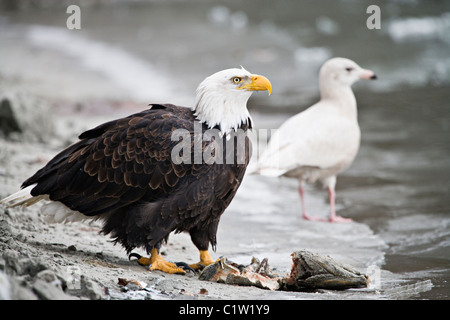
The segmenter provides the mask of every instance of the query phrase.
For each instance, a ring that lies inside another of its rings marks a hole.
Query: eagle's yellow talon
[[[139,264],[143,266],[149,266],[151,263],[149,258],[143,257],[141,257],[137,260],[138,264]]]
[[[176,266],[176,264],[165,261],[160,255],[155,261],[150,264],[149,269],[151,271],[155,270],[159,270],[167,273],[176,274],[186,274],[186,273],[183,269]]]
[[[144,266],[149,266],[151,263],[149,258],[143,257],[140,255],[136,253],[132,253],[130,254],[129,255],[129,259],[130,261],[132,257],[136,257],[137,259],[138,264]]]
[[[200,270],[209,265],[215,262],[212,258],[207,250],[200,250],[200,261],[197,263],[189,265],[192,269],[196,270]]]
[[[157,248],[152,249],[150,258],[143,257],[135,253],[130,254],[130,257],[138,257],[137,261],[140,265],[149,267],[149,271],[158,270],[168,273],[175,274],[183,274],[187,273],[183,269],[178,267],[176,264],[165,261]]]

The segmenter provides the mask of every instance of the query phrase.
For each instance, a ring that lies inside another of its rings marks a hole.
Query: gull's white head
[[[195,115],[199,121],[204,122],[211,128],[218,126],[221,131],[225,133],[232,129],[236,130],[243,124],[248,124],[251,120],[247,107],[247,102],[253,91],[268,91],[270,96],[271,90],[271,85],[269,80],[264,76],[252,74],[242,67],[238,68],[227,69],[216,73],[208,77],[200,83],[196,91]]]
[[[343,58],[333,58],[329,60],[324,63],[320,70],[319,79],[321,85],[332,86],[350,86],[357,81],[361,79],[377,79],[377,77],[373,71],[361,68],[358,64],[353,61],[349,59]]]

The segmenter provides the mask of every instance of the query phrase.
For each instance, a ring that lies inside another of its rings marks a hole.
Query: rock
[[[37,275],[36,273],[35,279],[44,281],[56,287],[62,291],[64,291],[67,287],[63,280],[54,271],[47,269],[42,271],[40,271]]]
[[[81,284],[81,295],[86,297],[92,300],[99,300],[104,299],[106,298],[105,289],[101,285],[94,281],[90,279],[89,279],[82,275],[80,280]]]
[[[48,300],[75,299],[64,291],[68,288],[64,276],[59,274],[51,269],[43,259],[39,258],[33,258],[21,256],[18,252],[11,250],[5,250],[0,261],[0,266],[4,271],[0,271],[0,297],[7,299],[24,300],[39,299]]]
[[[7,220],[5,219],[0,219],[0,237],[4,238],[3,237],[11,235],[12,231],[12,230]]]
[[[11,299],[14,300],[38,300],[38,298],[29,285],[29,283],[14,277],[10,277],[9,279],[12,287],[12,294]]]
[[[21,256],[19,253],[13,250],[5,250],[2,255],[4,267],[5,272],[9,274],[16,275],[28,275],[31,277],[33,277],[41,271],[50,268],[47,264],[43,259],[39,258],[33,258]]]
[[[0,137],[13,140],[37,142],[42,142],[49,139],[54,132],[54,124],[52,120],[51,112],[49,106],[41,99],[27,92],[11,89],[7,91],[0,91]]]
[[[39,258],[24,258],[19,261],[22,265],[22,274],[26,274],[32,276],[30,277],[35,277],[38,273],[42,271],[50,268],[49,266],[43,259]]]
[[[10,276],[4,272],[0,271],[0,300],[37,300],[38,298],[34,293],[31,288],[26,281]]]
[[[9,278],[4,272],[0,271],[0,300],[10,300],[12,296],[12,286],[9,280]]]
[[[4,267],[5,272],[9,274],[22,274],[22,269],[21,265],[19,261],[19,253],[15,251],[11,250],[5,250],[2,255]]]
[[[44,280],[36,279],[33,283],[32,288],[33,290],[39,298],[39,299],[46,300],[61,300],[76,299],[75,297],[65,294],[59,287],[45,281]]]
[[[12,275],[28,275],[31,277],[33,277],[41,271],[49,268],[48,264],[41,258],[32,258],[19,254],[16,250],[6,249],[3,253],[0,260],[0,268],[4,270],[7,274]]]

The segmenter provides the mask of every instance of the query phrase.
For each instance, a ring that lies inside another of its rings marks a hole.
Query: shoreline
[[[120,246],[114,246],[108,236],[100,235],[101,222],[58,224],[48,224],[42,221],[38,204],[24,209],[1,207],[0,226],[0,247],[2,252],[0,267],[13,289],[11,299],[195,299],[273,299],[382,299],[383,295],[374,289],[350,290],[343,292],[325,291],[321,293],[270,291],[253,287],[241,287],[198,280],[198,276],[190,273],[184,276],[151,272],[127,259],[125,252]],[[259,177],[246,177],[246,181],[235,199],[225,213],[219,227],[217,252],[213,254],[216,258],[223,255],[233,261],[248,264],[254,255],[260,259],[268,256],[270,265],[276,268],[278,272],[289,272],[291,264],[290,250],[311,249],[307,244],[316,242],[314,231],[306,230],[295,236],[303,239],[303,246],[294,247],[282,244],[292,241],[288,234],[276,244],[266,238],[275,239],[285,232],[283,225],[264,225],[260,220],[252,222],[252,215],[242,215],[242,210],[252,206],[251,194],[255,184],[260,185]],[[88,109],[81,112],[67,110],[56,112],[54,103],[49,105],[47,115],[53,115],[54,139],[49,143],[27,139],[27,134],[17,135],[14,140],[2,139],[3,151],[0,157],[0,179],[2,186],[0,196],[4,197],[18,190],[22,181],[44,165],[69,141],[74,142],[79,133],[105,120],[105,115],[95,115],[87,119]],[[167,245],[162,247],[162,252],[169,261],[185,261],[190,264],[198,260],[198,253],[187,234],[172,234]],[[330,233],[362,232],[361,236],[371,243],[372,232],[366,226],[356,223],[350,226],[333,226],[319,223],[310,225],[306,222],[298,221],[304,226],[329,229]],[[145,284],[147,289],[135,291],[121,288],[117,283],[119,278],[135,279]],[[103,108],[116,110],[115,114],[128,113],[136,106],[128,104],[113,106],[104,101]],[[367,255],[363,254],[359,258],[355,256],[346,262],[361,263],[358,267],[363,266]],[[329,252],[342,259],[346,255],[334,249]],[[323,252],[327,250],[322,243],[315,247]],[[348,251],[356,253],[360,250],[355,248]],[[383,245],[375,240],[375,247]]]

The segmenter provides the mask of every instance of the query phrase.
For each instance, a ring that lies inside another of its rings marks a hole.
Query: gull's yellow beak
[[[270,96],[272,89],[272,87],[270,81],[265,77],[261,75],[252,75],[251,78],[251,82],[247,83],[242,86],[238,87],[239,89],[243,89],[251,91],[263,91],[267,90]]]

